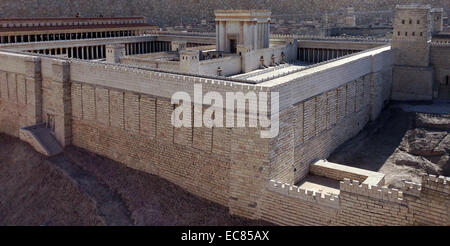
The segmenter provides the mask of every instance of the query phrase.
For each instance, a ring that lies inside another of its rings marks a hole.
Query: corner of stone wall
[[[54,132],[56,137],[59,142],[63,147],[67,146],[71,144],[72,134],[72,127],[71,120],[72,116],[71,95],[70,70],[70,62],[64,60],[54,59],[51,64],[52,68],[52,81],[55,86],[55,90],[52,90],[53,95],[52,95],[50,100],[55,100],[54,104],[56,108],[54,108],[55,112]]]
[[[42,122],[42,86],[41,63],[41,59],[38,57],[27,57],[25,60],[25,80],[27,91],[27,100],[26,104],[29,105],[27,109],[28,120],[27,125],[34,125]]]

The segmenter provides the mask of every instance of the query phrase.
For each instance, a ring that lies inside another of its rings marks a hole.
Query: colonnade
[[[186,47],[189,48],[203,46],[211,45],[212,44],[199,43],[187,42]]]
[[[73,47],[57,48],[53,48],[34,50],[27,50],[27,52],[40,54],[60,56],[79,59],[88,60],[102,59],[106,58],[106,45],[104,44],[102,45],[96,45]],[[171,46],[170,42],[160,41],[147,41],[149,42],[126,43],[125,46],[126,51],[126,55],[130,55],[143,54],[156,52],[171,51]]]
[[[127,43],[126,42],[125,47],[126,55],[131,55],[142,54],[158,52],[169,51],[171,50],[171,44],[170,42],[162,41],[150,41],[148,42]]]
[[[71,58],[90,60],[97,59],[103,59],[106,57],[105,52],[106,54],[106,49],[105,51],[106,46],[104,45],[98,45],[94,46],[71,47],[65,48],[53,48],[37,50],[28,51],[28,52],[40,54],[60,56]]]
[[[82,39],[101,38],[120,37],[129,36],[136,36],[144,34],[144,31],[140,30],[120,30],[116,31],[111,31],[89,32],[84,32],[62,33],[38,34],[16,35],[0,35],[0,44],[13,43],[36,42],[52,41],[65,40],[75,40]]]
[[[312,48],[298,48],[298,60],[309,63],[319,63],[325,61],[326,61],[340,57],[350,54],[352,54],[361,51],[359,50],[335,49],[313,48]]]

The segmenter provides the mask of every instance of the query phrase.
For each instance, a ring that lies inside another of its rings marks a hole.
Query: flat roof
[[[88,25],[84,25],[62,26],[51,26],[29,27],[0,27],[0,33],[3,32],[12,32],[33,31],[38,31],[59,30],[64,30],[85,29],[98,29],[109,28],[142,27],[158,27],[156,26],[151,24],[143,23],[131,23],[129,24],[104,24]]]
[[[142,16],[127,16],[125,17],[46,17],[20,18],[0,18],[0,22],[5,21],[55,21],[59,20],[66,21],[78,21],[99,20],[126,20],[139,19],[141,20],[146,18]]]

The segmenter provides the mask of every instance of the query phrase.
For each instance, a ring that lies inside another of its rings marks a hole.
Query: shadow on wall
[[[414,115],[403,111],[399,109],[391,109],[389,108],[384,110],[376,121],[369,122],[360,134],[341,145],[336,151],[332,153],[328,159],[329,161],[339,163],[373,171],[379,171],[386,161],[394,152],[401,142],[406,133],[410,128],[413,121]]]

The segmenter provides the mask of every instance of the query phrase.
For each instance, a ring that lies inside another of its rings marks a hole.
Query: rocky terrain
[[[128,168],[121,164],[108,159],[97,156],[75,147],[68,148],[64,153],[54,157],[48,158],[34,151],[31,146],[15,138],[0,133],[0,225],[137,225],[233,225],[237,226],[254,225],[268,225],[268,223],[257,221],[252,221],[229,215],[228,210],[224,207],[192,195],[179,187],[159,177]]]
[[[439,175],[450,176],[450,115],[442,114],[430,114],[424,113],[406,112],[399,108],[395,107],[391,107],[384,111],[378,120],[370,123],[360,134],[343,145],[330,156],[329,161],[379,172],[386,174],[386,184],[392,187],[399,187],[403,185],[402,180],[406,180],[421,183],[420,173],[425,173]]]

